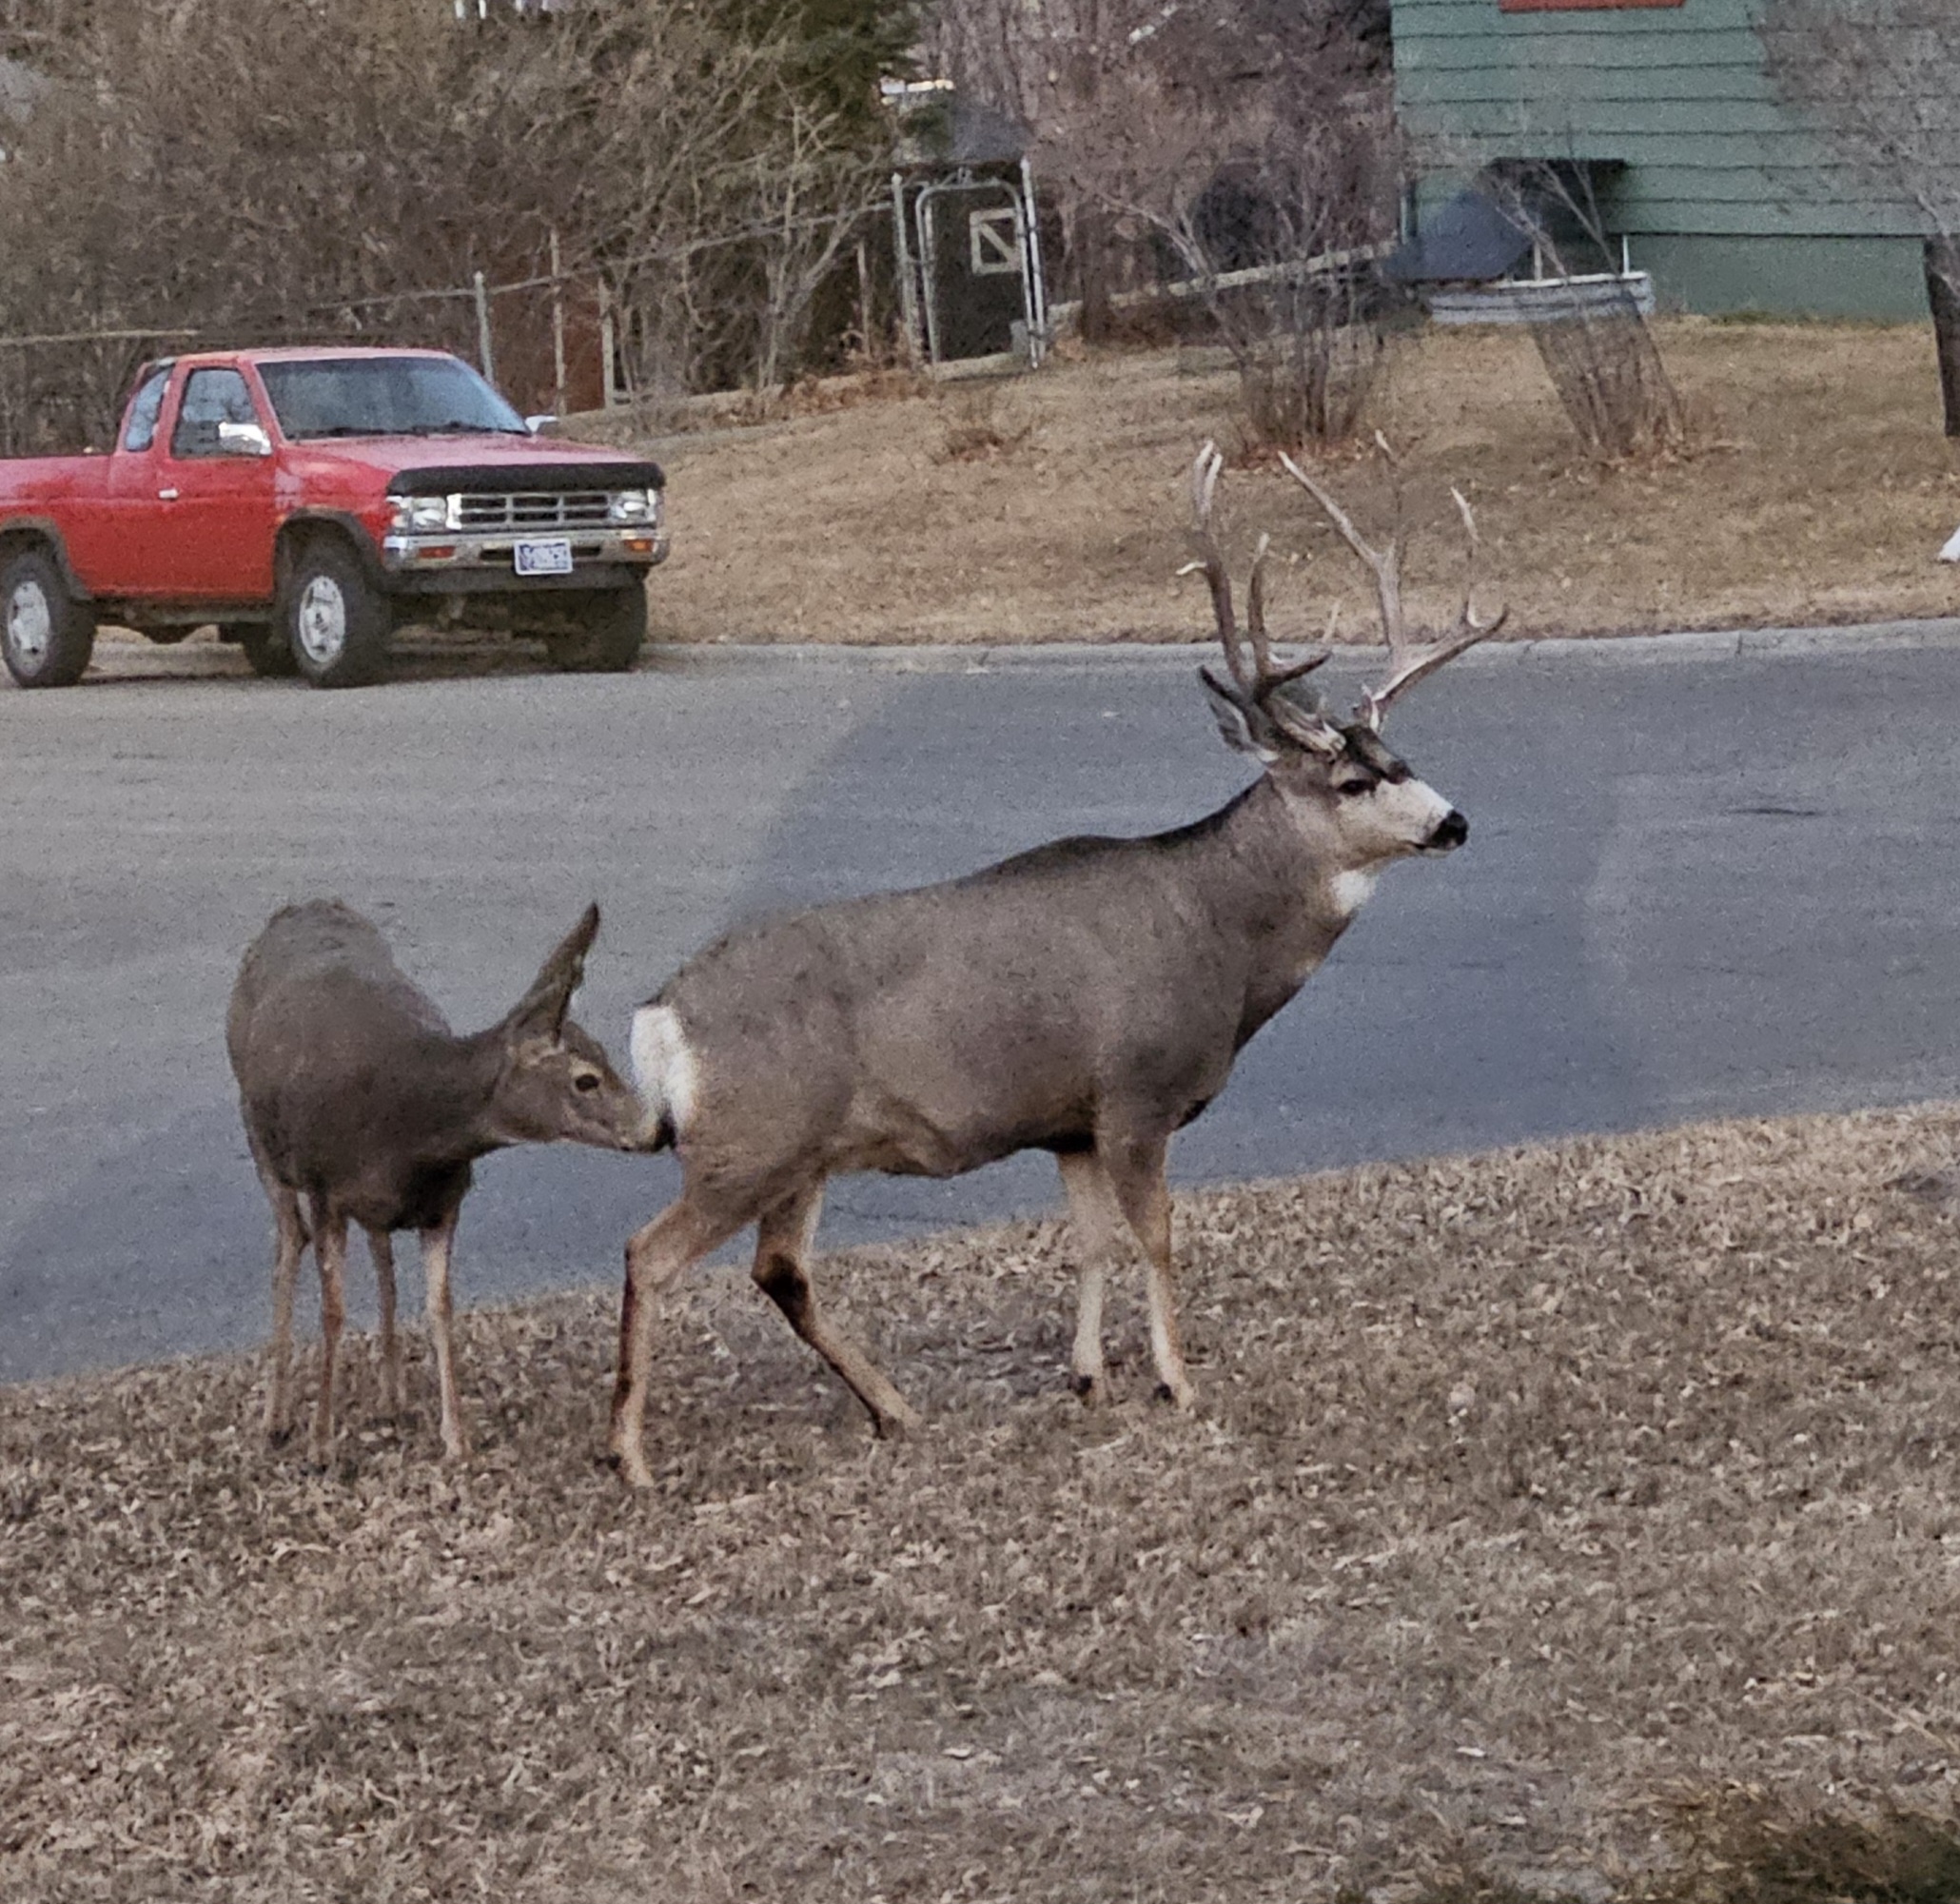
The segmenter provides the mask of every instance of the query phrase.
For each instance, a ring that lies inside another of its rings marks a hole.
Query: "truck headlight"
[[[658,490],[647,488],[626,490],[614,493],[611,498],[608,512],[609,521],[620,524],[649,524],[657,522],[660,515],[660,494]]]
[[[443,496],[416,496],[395,498],[393,526],[399,531],[439,531],[450,527],[450,499]]]

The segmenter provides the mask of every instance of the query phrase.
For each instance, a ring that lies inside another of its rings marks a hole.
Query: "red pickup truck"
[[[363,684],[382,675],[393,630],[410,621],[461,621],[543,636],[555,664],[577,671],[631,669],[646,637],[646,572],[667,555],[659,466],[601,448],[539,438],[472,367],[443,352],[366,348],[284,348],[189,355],[147,365],[138,376],[114,447],[107,453],[0,461],[0,658],[22,687],[72,684],[88,666],[98,621],[112,621],[167,643],[213,623],[261,675],[297,674],[323,688]]]

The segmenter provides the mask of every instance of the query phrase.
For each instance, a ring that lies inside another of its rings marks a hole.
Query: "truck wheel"
[[[253,675],[264,677],[291,677],[297,671],[291,647],[282,624],[241,624],[221,630],[221,638],[239,646]]]
[[[0,566],[0,655],[16,682],[23,688],[68,686],[77,681],[89,663],[96,629],[93,609],[72,598],[55,561],[43,550],[29,548]]]
[[[336,539],[322,537],[305,543],[293,559],[283,593],[277,631],[284,636],[294,667],[314,687],[334,688],[363,685],[378,680],[385,670],[392,618],[387,599],[373,585],[353,550]]]
[[[647,625],[647,603],[644,583],[637,580],[629,586],[595,592],[582,598],[571,610],[572,629],[547,635],[547,650],[553,665],[567,672],[624,672],[633,670],[644,644]]]

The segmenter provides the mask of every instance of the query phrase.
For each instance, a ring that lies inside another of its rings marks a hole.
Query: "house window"
[[[1499,0],[1499,10],[1506,13],[1548,11],[1619,10],[1623,9],[1681,7],[1685,0]]]
[[[970,269],[973,275],[1019,275],[1022,269],[1019,216],[1014,206],[980,209],[970,213]]]

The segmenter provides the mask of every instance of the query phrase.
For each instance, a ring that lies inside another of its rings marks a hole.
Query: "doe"
[[[452,1460],[466,1453],[451,1343],[450,1255],[457,1220],[478,1157],[515,1143],[570,1140],[610,1149],[634,1149],[644,1110],[597,1042],[566,1015],[599,923],[595,905],[552,953],[519,1004],[496,1025],[471,1035],[456,1035],[434,1002],[400,971],[377,927],[343,902],[318,899],[278,911],[246,952],[230,999],[225,1036],[249,1146],[277,1223],[272,1364],[264,1422],[275,1442],[288,1434],[290,1345],[295,1277],[310,1233],[322,1284],[321,1370],[310,1442],[313,1460],[325,1462],[332,1439],[335,1360],[343,1319],[346,1233],[350,1219],[365,1228],[377,1275],[385,1398],[392,1412],[402,1406],[391,1231],[412,1227],[420,1232],[428,1322],[440,1381],[443,1447]]]
[[[1243,642],[1210,515],[1221,460],[1208,444],[1193,472],[1196,538],[1228,674],[1200,673],[1224,740],[1264,769],[1255,783],[1207,818],[1148,838],[1065,838],[951,882],[822,906],[738,930],[695,957],[634,1018],[630,1047],[654,1148],[672,1144],[684,1168],[681,1195],[628,1243],[610,1448],[629,1482],[652,1484],[643,1443],[655,1297],[673,1278],[750,1222],[758,1226],[753,1278],[862,1402],[880,1434],[914,1423],[915,1413],[863,1349],[824,1315],[807,1267],[827,1178],[846,1170],[951,1176],[1029,1148],[1055,1154],[1082,1258],[1072,1375],[1088,1400],[1105,1389],[1101,1324],[1105,1275],[1127,1226],[1146,1255],[1150,1345],[1162,1390],[1182,1408],[1194,1402],[1172,1310],[1168,1140],[1222,1089],[1238,1051],[1318,968],[1393,859],[1448,853],[1465,840],[1468,822],[1382,742],[1382,716],[1400,694],[1499,624],[1473,614],[1476,523],[1459,496],[1473,564],[1456,630],[1425,648],[1407,640],[1400,598],[1401,534],[1378,552],[1306,474],[1288,464],[1375,576],[1391,671],[1343,724],[1295,684],[1327,654],[1276,666],[1264,623],[1264,539],[1253,565]]]

